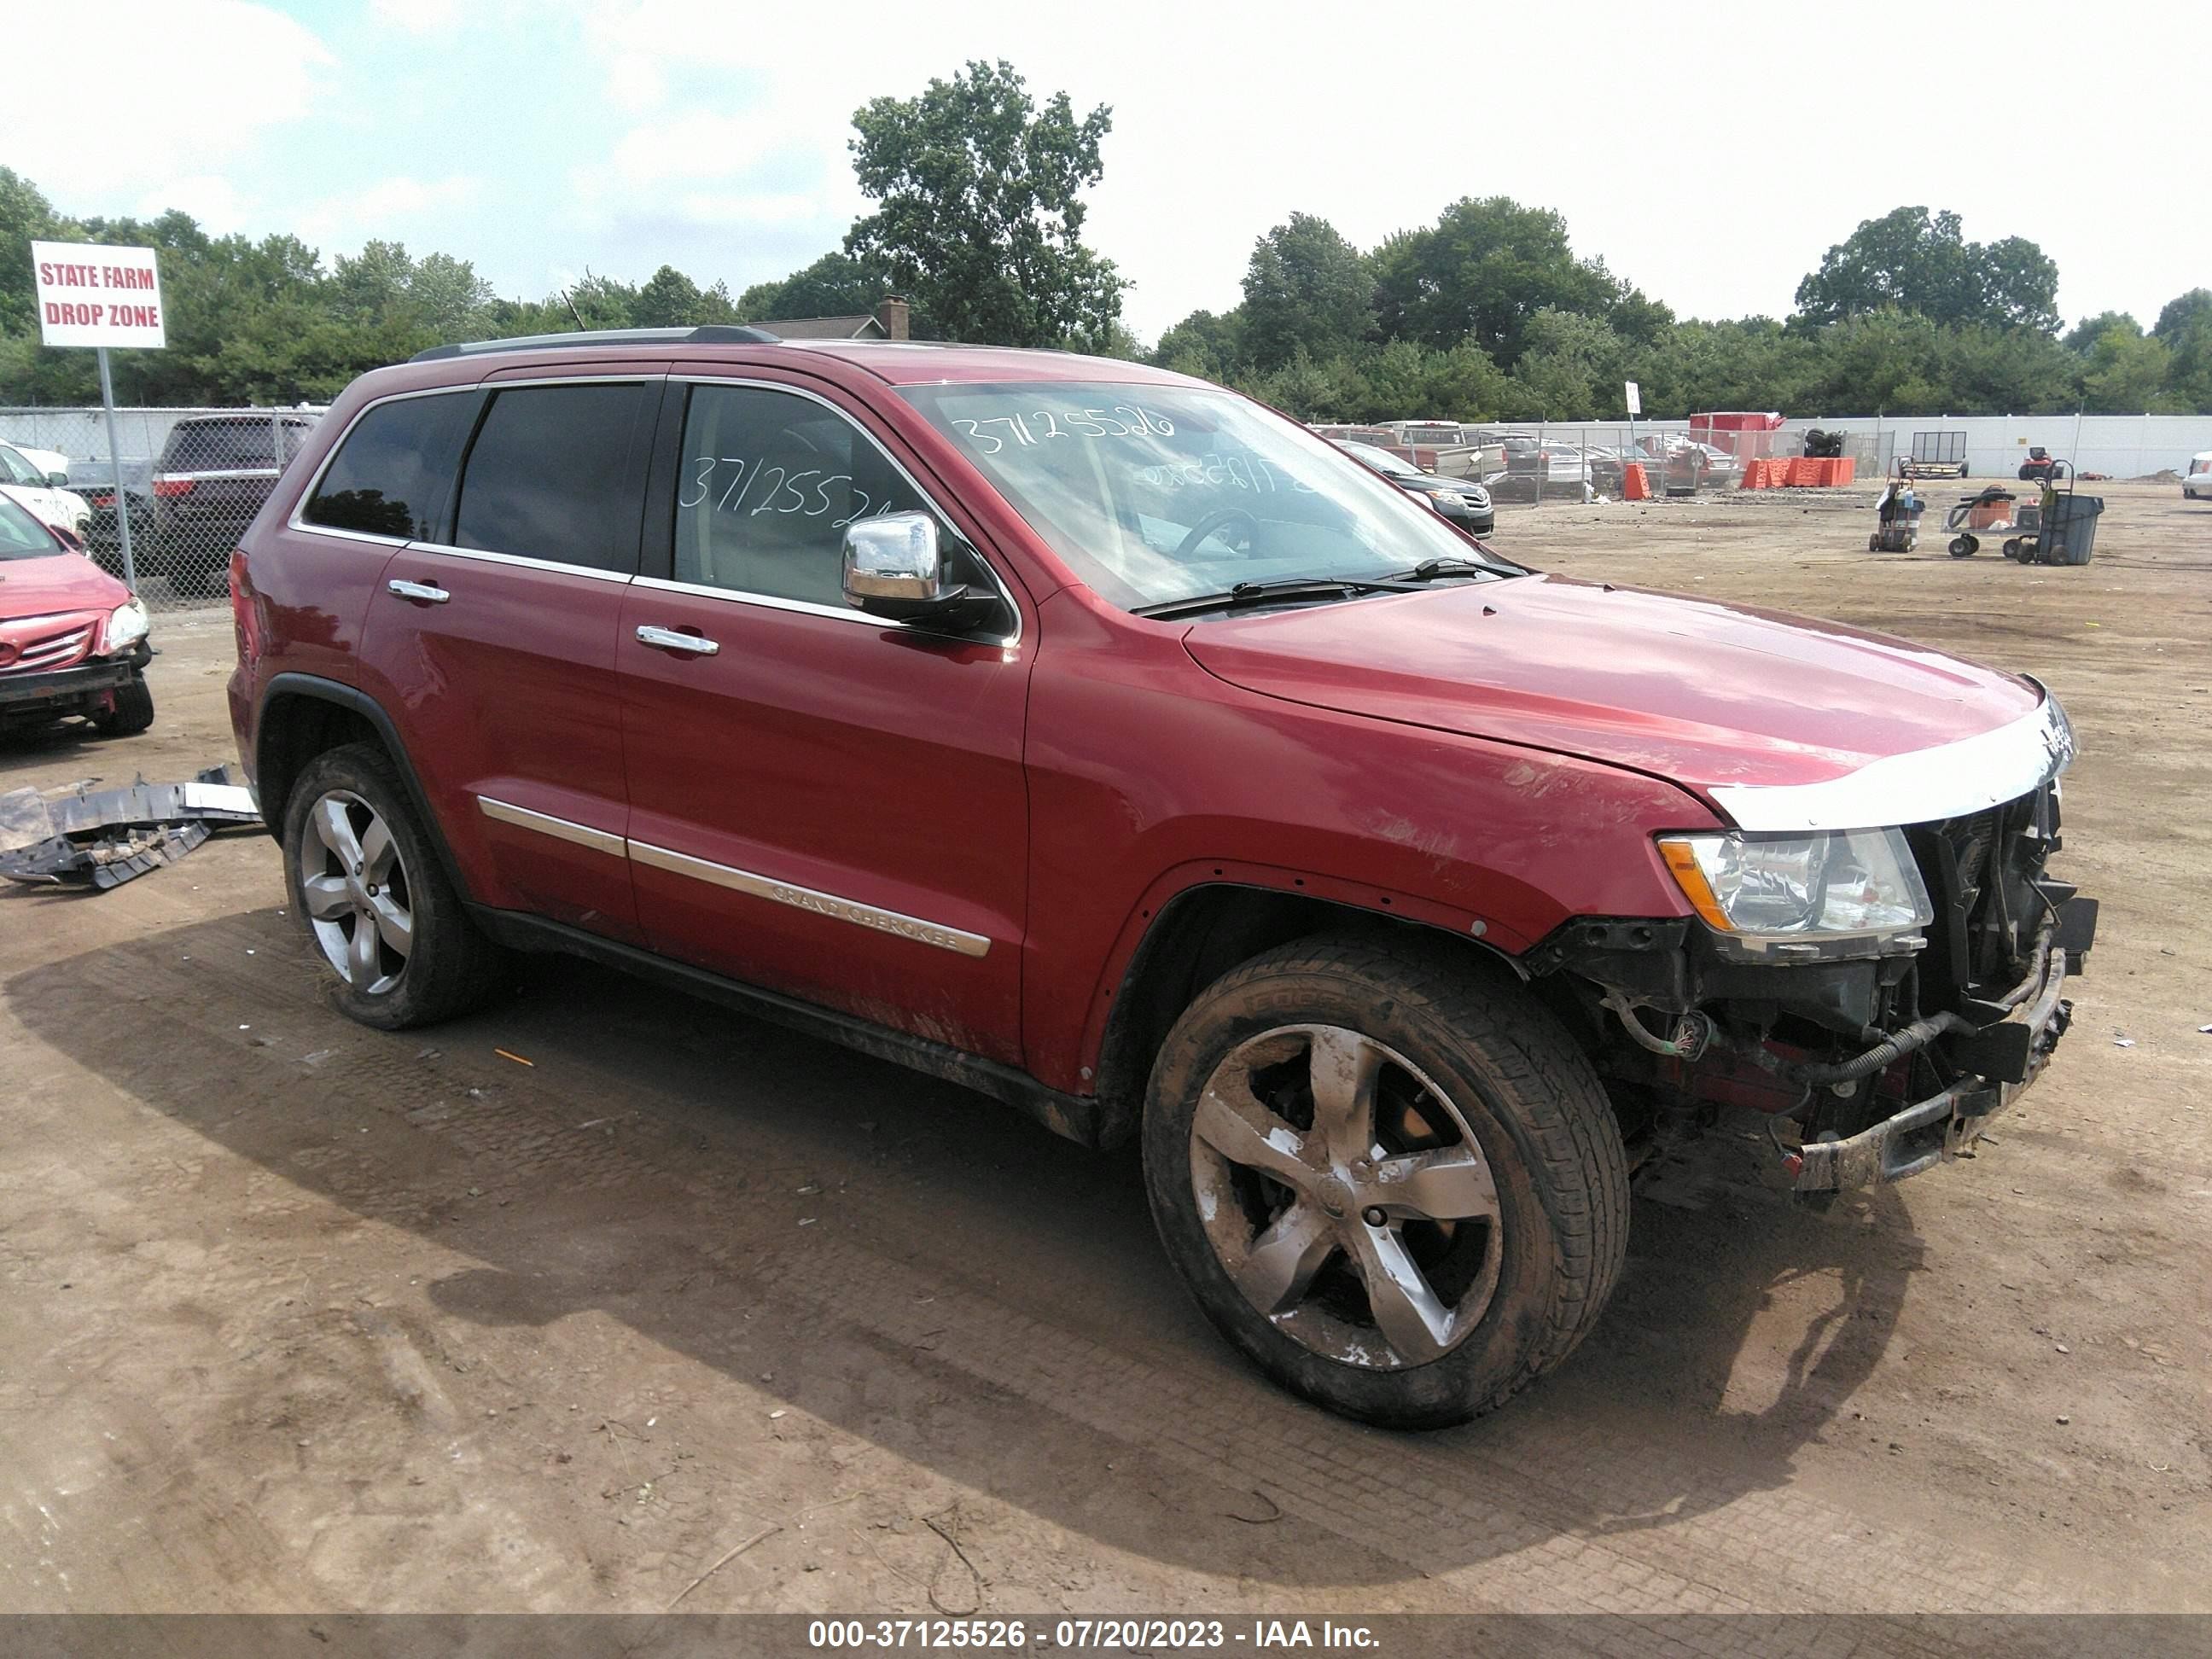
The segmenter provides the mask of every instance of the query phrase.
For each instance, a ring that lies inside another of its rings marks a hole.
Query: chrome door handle
[[[684,633],[653,625],[640,625],[636,629],[636,636],[640,642],[648,646],[689,654],[712,656],[719,652],[719,642],[696,635]]]
[[[449,602],[451,596],[448,592],[434,585],[395,579],[387,582],[387,589],[392,594],[405,599],[441,605]]]

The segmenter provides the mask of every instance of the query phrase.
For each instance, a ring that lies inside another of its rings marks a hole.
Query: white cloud
[[[302,119],[324,100],[337,59],[315,33],[276,10],[244,0],[202,0],[189,7],[165,0],[107,0],[64,49],[70,72],[38,73],[36,40],[24,71],[9,77],[8,162],[39,185],[64,212],[106,215],[176,184],[196,184],[204,200],[216,200],[222,164],[247,154],[268,131]],[[223,201],[234,207],[241,198],[226,184]]]
[[[151,219],[171,209],[181,210],[197,220],[210,234],[221,235],[244,229],[255,216],[255,199],[229,178],[221,174],[202,173],[167,178],[143,191],[130,210],[137,217]]]
[[[1109,102],[1115,119],[1085,237],[1137,282],[1127,308],[1139,332],[1154,333],[1194,307],[1233,306],[1254,240],[1296,210],[1324,216],[1361,246],[1427,222],[1459,196],[1502,193],[1565,213],[1577,246],[1680,310],[1706,316],[1787,312],[1797,279],[1858,222],[1908,201],[1959,209],[1977,240],[2016,234],[2037,239],[2060,264],[2070,315],[2115,304],[2142,312],[2202,277],[2202,243],[2120,204],[2202,150],[2197,61],[2187,53],[2145,53],[2144,40],[2185,35],[2203,0],[2166,4],[2138,21],[2087,29],[2062,8],[2021,0],[2011,15],[2065,33],[2074,120],[2096,143],[2037,149],[2031,169],[2017,134],[1984,127],[1955,132],[1929,100],[1926,77],[1897,73],[1894,41],[1880,28],[1824,34],[1816,49],[1784,30],[1609,28],[1604,6],[1570,40],[1554,12],[1488,10],[1462,27],[1431,21],[1414,47],[1402,30],[1347,28],[1343,11],[1293,1],[1266,9],[1126,0],[1109,9],[847,2],[829,27],[818,9],[732,6],[724,0],[631,0],[596,9],[581,25],[614,107],[671,124],[699,109],[741,110],[848,185],[852,112],[874,95],[909,96],[973,58],[1011,60],[1040,97],[1066,88],[1079,111]],[[1917,62],[1963,61],[1987,49],[1987,21],[1973,7],[1912,13]]]
[[[457,174],[427,181],[405,175],[390,176],[362,189],[319,202],[299,213],[298,232],[310,241],[349,246],[370,240],[404,240],[412,228],[447,211],[471,204],[481,193],[481,180],[471,175]]]
[[[805,193],[738,192],[731,193],[696,191],[679,193],[671,204],[677,216],[693,224],[728,226],[797,224],[823,217],[824,204],[820,197]]]
[[[450,30],[459,20],[459,9],[456,0],[374,0],[371,10],[375,20],[412,34],[431,34]]]

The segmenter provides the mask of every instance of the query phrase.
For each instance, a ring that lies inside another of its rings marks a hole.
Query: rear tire
[[[507,955],[470,919],[394,767],[380,747],[356,743],[324,751],[302,769],[285,811],[283,841],[291,906],[332,980],[331,998],[341,1011],[362,1024],[385,1030],[404,1029],[447,1019],[481,1006],[503,982]]]
[[[1152,1075],[1142,1133],[1146,1191],[1165,1250],[1206,1316],[1231,1343],[1284,1387],[1343,1415],[1396,1429],[1443,1427],[1488,1412],[1564,1360],[1600,1317],[1624,1262],[1629,1212],[1626,1162],[1618,1127],[1594,1071],[1549,1012],[1522,992],[1443,952],[1354,939],[1322,938],[1288,944],[1237,968],[1202,993],[1169,1033]]]
[[[112,709],[93,717],[93,723],[102,737],[123,737],[144,732],[154,722],[155,712],[152,694],[141,673],[114,691]]]

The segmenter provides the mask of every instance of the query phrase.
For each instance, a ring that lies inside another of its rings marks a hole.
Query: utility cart
[[[1953,533],[1948,550],[1954,558],[1971,557],[1978,552],[1981,536],[2011,536],[2023,528],[2017,495],[2000,485],[1990,485],[1975,495],[1965,497],[1947,514],[1946,530]]]
[[[1925,507],[1913,489],[1906,459],[1899,456],[1893,460],[1890,476],[1877,504],[1877,528],[1869,538],[1868,546],[1870,552],[1911,552],[1917,546],[1917,526]]]

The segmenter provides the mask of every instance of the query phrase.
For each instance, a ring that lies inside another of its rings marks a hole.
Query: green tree
[[[665,263],[638,292],[633,312],[635,325],[642,327],[668,327],[696,325],[704,295],[690,277]]]
[[[1819,269],[1802,280],[1795,296],[1801,326],[1816,327],[1890,308],[1915,313],[1942,323],[1987,322],[2056,331],[2057,265],[2033,243],[2016,236],[1990,244],[1966,242],[1958,214],[1909,205],[1860,223],[1850,237],[1828,249]]]
[[[2212,289],[2199,287],[2190,290],[2171,301],[2162,308],[2151,332],[2170,347],[2175,346],[2192,325],[2200,319],[2212,319]]]
[[[1445,349],[1470,337],[1501,366],[1510,368],[1518,361],[1529,319],[1546,307],[1604,315],[1625,298],[1620,285],[1601,266],[1578,260],[1571,252],[1565,219],[1553,210],[1528,208],[1504,197],[1462,199],[1446,209],[1434,226],[1389,237],[1373,255],[1379,331],[1385,339],[1408,338]]]
[[[2140,336],[2144,331],[2131,313],[2108,311],[2084,319],[2064,335],[2062,343],[2067,350],[2078,356],[2086,356],[2093,351],[2106,331],[2116,326],[2134,336]]]
[[[1225,383],[1234,379],[1248,361],[1243,341],[1243,319],[1240,308],[1221,313],[1203,310],[1194,312],[1162,333],[1150,360],[1156,365],[1200,378]]]
[[[476,274],[472,263],[434,252],[416,263],[406,289],[406,305],[424,326],[445,342],[465,340],[477,336],[483,325],[493,292],[490,284]]]
[[[33,182],[4,166],[0,166],[0,335],[37,331],[33,264],[29,245],[33,240],[58,240],[58,222],[50,202]]]
[[[1525,349],[1513,374],[1543,417],[1558,420],[1589,419],[1615,413],[1623,400],[1626,357],[1625,343],[1604,319],[1547,307],[1529,320]]]
[[[1294,211],[1286,222],[1273,228],[1255,242],[1243,285],[1243,341],[1252,361],[1264,370],[1285,365],[1300,346],[1316,357],[1334,355],[1364,337],[1374,325],[1373,278],[1366,258],[1326,220]]]
[[[2178,412],[2212,413],[2212,310],[2198,313],[2185,323],[2171,343],[2165,402]]]
[[[858,185],[878,206],[848,233],[846,252],[886,269],[953,339],[1035,346],[1103,343],[1120,313],[1123,282],[1113,266],[1080,240],[1085,210],[1079,194],[1103,177],[1100,143],[1111,127],[1110,109],[1103,105],[1078,120],[1064,91],[1038,108],[1011,64],[972,62],[950,82],[933,79],[916,99],[876,98],[856,112],[853,149]]]
[[[737,307],[744,319],[757,321],[871,313],[896,288],[887,268],[881,264],[833,250],[784,279],[752,285],[740,296]]]
[[[2117,325],[2107,329],[2091,351],[2081,374],[2084,406],[2092,412],[2130,414],[2154,411],[2161,408],[2172,356],[2165,342],[2154,336],[2129,331]]]

